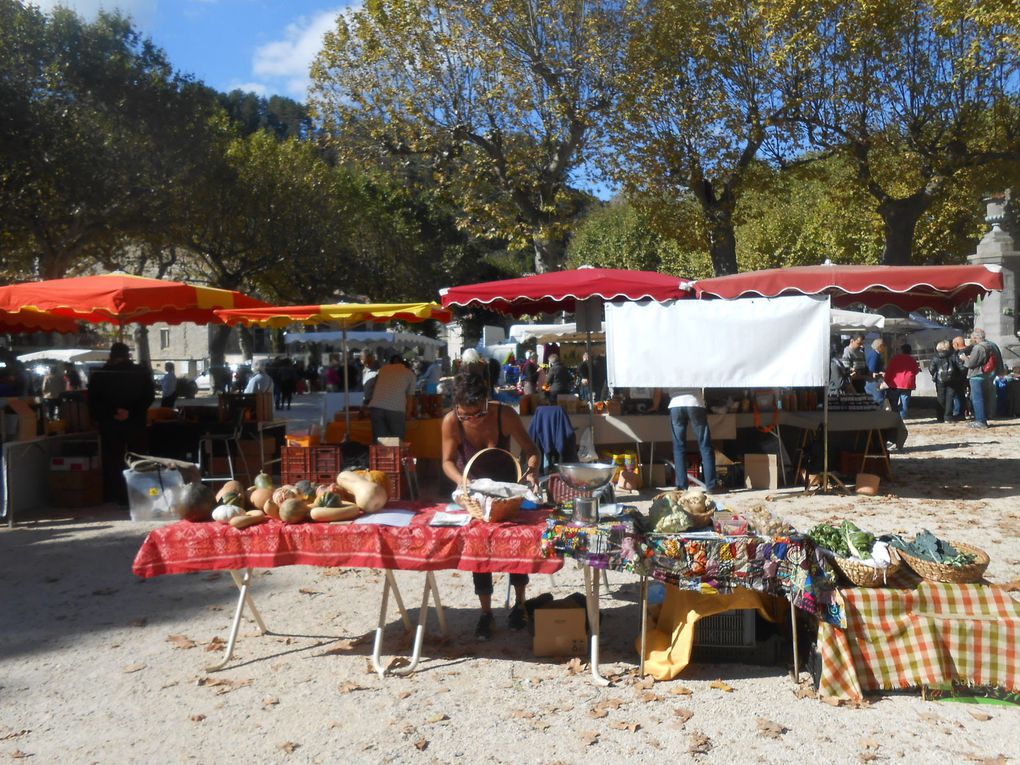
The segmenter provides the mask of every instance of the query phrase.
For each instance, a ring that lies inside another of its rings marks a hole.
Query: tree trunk
[[[535,232],[533,239],[535,252],[535,273],[544,273],[558,270],[562,267],[565,255],[566,246],[563,237],[553,239],[546,231]]]
[[[284,334],[284,329],[270,329],[270,346],[272,354],[275,356],[281,355],[285,353]]]
[[[710,246],[710,252],[715,276],[721,276],[737,273],[736,249],[735,234],[731,218],[727,214],[725,223],[714,224],[709,230]]]
[[[238,325],[237,328],[240,348],[243,360],[250,363],[253,358],[253,339],[251,330],[248,326]]]
[[[135,324],[133,332],[133,337],[136,348],[136,359],[139,364],[145,367],[152,368],[151,355],[149,341],[148,328],[140,324]]]
[[[885,243],[882,259],[882,265],[910,265],[912,258],[912,249],[917,222],[931,204],[931,198],[923,191],[919,191],[909,197],[901,199],[886,198],[879,203],[877,210],[883,220],[884,227]]]
[[[209,325],[209,345],[210,365],[214,367],[221,367],[225,365],[225,351],[230,332],[230,327],[222,324]]]

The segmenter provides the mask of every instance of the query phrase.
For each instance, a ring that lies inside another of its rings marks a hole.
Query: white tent
[[[98,361],[105,362],[108,358],[109,350],[52,348],[19,355],[18,360],[24,363],[29,363],[41,360],[51,360],[61,362],[87,362]]]
[[[518,343],[523,343],[533,338],[539,342],[569,342],[573,341],[584,342],[586,338],[586,333],[578,331],[574,322],[557,324],[522,324],[510,326],[509,337]],[[602,322],[602,333],[605,333],[605,322]]]
[[[884,328],[888,320],[880,314],[860,312],[838,309],[830,309],[830,327],[831,331],[840,333],[867,332]]]

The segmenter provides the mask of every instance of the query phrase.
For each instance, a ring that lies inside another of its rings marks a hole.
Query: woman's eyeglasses
[[[488,406],[488,402],[486,402],[485,406],[480,410],[476,412],[467,414],[463,413],[458,407],[456,411],[456,416],[459,421],[470,421],[482,418],[487,415]]]

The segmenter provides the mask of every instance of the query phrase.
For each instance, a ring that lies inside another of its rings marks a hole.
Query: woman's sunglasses
[[[488,406],[488,402],[486,402],[485,406],[477,412],[469,414],[463,414],[458,407],[456,414],[458,420],[463,421],[470,421],[482,418],[487,415]]]

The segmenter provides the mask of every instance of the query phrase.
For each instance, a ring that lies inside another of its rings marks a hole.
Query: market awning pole
[[[823,391],[824,400],[823,409],[823,476],[822,493],[828,493],[830,477],[829,472],[829,454],[828,437],[829,433],[828,426],[829,398],[829,387],[827,384]]]
[[[342,325],[342,332],[343,363],[344,375],[344,397],[345,419],[345,432],[343,442],[346,443],[350,441],[351,424],[349,406],[349,386],[348,363],[348,351],[347,330],[346,325]]]
[[[594,437],[595,433],[594,428],[595,423],[594,414],[594,363],[591,342],[592,331],[589,329],[586,334],[587,365],[589,396],[589,426],[591,429],[592,443],[594,447]]]

